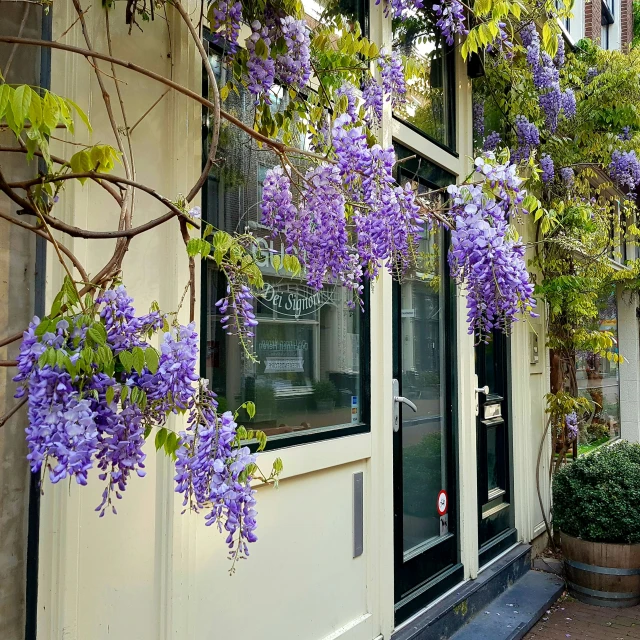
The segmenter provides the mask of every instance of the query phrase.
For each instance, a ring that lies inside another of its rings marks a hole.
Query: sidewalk
[[[624,640],[629,639],[640,640],[640,606],[620,609],[597,607],[584,604],[565,596],[558,601],[534,626],[523,640],[565,640],[569,638],[573,640]]]

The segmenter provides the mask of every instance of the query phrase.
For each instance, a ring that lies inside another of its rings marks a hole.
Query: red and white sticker
[[[437,505],[438,515],[442,516],[447,513],[448,509],[448,498],[446,490],[441,490],[438,495],[437,501]]]

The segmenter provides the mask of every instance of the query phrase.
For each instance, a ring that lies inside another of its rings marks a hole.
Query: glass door
[[[514,527],[514,514],[512,500],[511,446],[509,424],[508,339],[502,332],[495,332],[487,344],[481,343],[475,347],[476,374],[477,380],[476,398],[477,414],[476,422],[477,436],[477,446],[479,537],[479,566],[483,566],[517,541],[517,533]]]
[[[455,441],[452,410],[452,364],[455,360],[450,322],[452,299],[449,280],[444,269],[446,255],[442,233],[430,230],[421,244],[421,271],[395,285],[393,306],[394,324],[394,394],[396,398],[394,422],[394,506],[396,623],[401,622],[462,579],[462,566],[459,562]],[[413,174],[411,180],[424,190],[434,188]]]

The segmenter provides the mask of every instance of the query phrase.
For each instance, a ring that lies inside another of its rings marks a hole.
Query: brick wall
[[[601,0],[585,0],[585,37],[589,38],[595,41],[599,42],[601,37]],[[622,0],[622,2],[629,2],[633,0]]]
[[[633,38],[633,23],[632,0],[621,0],[621,9],[620,22],[622,51],[627,51]]]
[[[585,37],[589,38],[599,43],[601,38],[601,0],[585,0]],[[627,50],[633,38],[633,21],[632,4],[633,0],[620,0],[620,8],[618,14],[615,15],[615,19],[619,24],[622,50]]]

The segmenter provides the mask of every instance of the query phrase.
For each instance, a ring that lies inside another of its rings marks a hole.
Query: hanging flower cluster
[[[454,45],[455,34],[467,35],[468,31],[465,18],[463,5],[457,0],[443,0],[439,3],[433,4],[433,10],[438,19],[436,24],[449,46]]]
[[[576,412],[572,412],[565,416],[565,424],[568,437],[571,442],[576,439],[578,435],[578,421]]]
[[[422,0],[384,0],[384,13],[386,18],[391,13],[392,17],[398,19],[404,19],[413,13],[424,6]],[[376,5],[380,5],[380,0],[376,0]]]
[[[540,38],[534,23],[529,21],[522,29],[521,34],[522,41],[526,49],[526,58],[532,72],[534,85],[539,92],[539,104],[545,116],[545,126],[553,133],[557,130],[559,114],[563,111],[566,118],[572,118],[576,111],[575,97],[573,92],[570,88],[562,92],[560,86],[559,68],[564,64],[564,44],[562,36],[558,36],[558,51],[554,59],[546,52],[541,50]]]
[[[300,201],[295,203],[292,191],[291,176],[280,166],[267,172],[263,187],[262,220],[275,234],[282,234],[287,254],[296,252],[305,270],[308,285],[320,290],[327,281],[338,283],[352,291],[357,299],[361,294],[363,277],[376,278],[381,263],[395,272],[404,272],[416,250],[423,224],[419,216],[414,192],[408,184],[404,189],[396,183],[393,176],[395,157],[393,148],[384,149],[377,145],[369,148],[362,127],[352,125],[352,117],[347,113],[337,117],[332,130],[335,163],[326,163],[309,169],[298,187],[301,193]]]
[[[479,340],[487,340],[493,330],[498,329],[508,331],[518,312],[536,316],[532,311],[536,306],[524,259],[525,247],[511,236],[508,217],[513,209],[524,201],[525,193],[521,187],[522,181],[517,175],[515,164],[497,164],[492,153],[475,160],[476,174],[484,180],[478,183],[459,186],[451,185],[448,190],[452,203],[450,214],[455,224],[451,234],[451,249],[449,253],[449,263],[452,276],[466,285],[469,332],[475,334]]]
[[[310,31],[304,20],[297,20],[290,16],[274,19],[265,24],[255,19],[251,25],[252,32],[245,42],[248,53],[247,70],[247,89],[256,97],[256,104],[262,97],[269,105],[271,101],[269,94],[275,82],[299,91],[307,85],[311,76]]]
[[[635,191],[636,187],[640,184],[640,162],[637,157],[635,150],[627,152],[617,150],[612,153],[611,162],[608,168],[611,178],[620,185],[628,187],[630,191]]]
[[[205,522],[207,526],[216,525],[219,531],[227,531],[226,542],[229,548],[230,557],[235,560],[249,555],[248,543],[256,542],[256,492],[251,486],[252,474],[255,468],[256,455],[251,453],[248,447],[241,446],[237,425],[230,410],[218,416],[218,404],[214,393],[201,381],[189,407],[188,427],[180,433],[180,445],[176,452],[176,492],[183,495],[183,505],[197,512],[206,508]]]
[[[541,179],[545,184],[547,184],[553,181],[555,175],[554,164],[552,157],[547,154],[543,154],[540,160],[540,165],[542,170]]]
[[[514,162],[524,161],[528,161],[532,153],[540,144],[540,135],[537,126],[529,121],[525,116],[519,115],[515,119],[515,129],[518,142],[518,147],[512,153],[512,158]]]
[[[406,87],[404,71],[401,58],[397,51],[393,51],[389,54],[383,48],[380,53],[380,57],[378,61],[382,80],[382,87],[383,93],[387,96],[386,99],[391,101],[394,108],[404,102],[406,91]]]
[[[213,37],[213,41],[228,52],[232,54],[236,52],[238,48],[238,39],[242,17],[242,4],[240,1],[224,0],[213,0],[209,8],[210,26]]]
[[[65,280],[67,315],[60,315],[63,297],[59,296],[54,304],[55,318],[33,319],[24,335],[19,354],[16,397],[28,396],[28,425],[26,432],[31,470],[37,474],[46,470],[53,484],[72,477],[79,485],[87,485],[89,472],[96,466],[99,479],[105,483],[101,501],[96,509],[102,517],[108,507],[116,514],[114,499],[120,499],[132,476],[144,477],[146,455],[143,450],[147,435],[154,429],[164,429],[169,413],[190,412],[189,428],[179,441],[175,434],[171,434],[178,456],[177,492],[185,493],[184,469],[193,475],[199,467],[215,468],[216,477],[210,480],[209,493],[195,492],[197,504],[211,503],[212,511],[207,517],[207,525],[215,522],[226,529],[233,554],[246,554],[246,543],[255,540],[255,498],[250,486],[251,474],[244,473],[255,458],[240,442],[232,415],[216,416],[213,395],[196,373],[199,341],[194,325],[169,327],[158,309],[137,317],[131,298],[123,286],[104,291],[88,307],[82,308],[70,280]],[[165,328],[159,352],[149,343],[149,338]],[[207,450],[200,445],[206,435],[212,443]],[[240,541],[233,547],[236,531]]]
[[[484,102],[480,101],[474,101],[472,106],[473,124],[473,130],[475,135],[479,138],[483,138],[485,133],[484,114]]]

